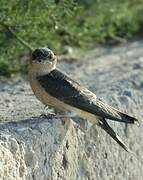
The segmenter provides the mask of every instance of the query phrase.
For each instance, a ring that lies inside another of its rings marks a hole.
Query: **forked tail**
[[[104,118],[100,120],[99,125],[102,129],[103,129],[117,142],[122,148],[128,152],[132,152],[131,151],[122,140],[118,135],[119,134],[116,134],[114,130],[110,127],[106,120]]]

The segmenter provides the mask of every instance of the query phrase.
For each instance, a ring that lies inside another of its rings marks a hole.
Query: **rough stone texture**
[[[85,121],[76,118],[75,121],[67,119],[46,119],[38,118],[43,111],[43,106],[34,96],[27,81],[21,78],[16,78],[6,82],[0,82],[0,167],[0,180],[58,180],[122,180],[143,180],[143,122],[142,124],[143,108],[143,46],[142,42],[135,42],[127,45],[115,48],[109,48],[92,51],[80,61],[72,64],[64,63],[59,64],[60,68],[66,71],[68,75],[77,80],[97,94],[101,98],[105,101],[114,106],[137,117],[140,121],[140,126],[134,125],[126,125],[113,122],[110,123],[135,154],[133,155],[126,152],[121,148],[105,133],[99,127],[93,126]]]

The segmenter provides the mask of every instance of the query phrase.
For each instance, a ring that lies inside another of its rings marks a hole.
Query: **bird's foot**
[[[40,118],[50,118],[48,119],[53,118],[57,115],[53,113],[49,113],[47,114],[44,113],[40,115]]]
[[[46,114],[44,113],[40,115],[40,118],[72,118],[76,116],[76,114],[74,113],[69,112],[67,113],[63,113],[62,111],[62,114],[59,114],[59,111],[58,114],[53,113],[49,112]]]
[[[56,115],[53,108],[46,106],[45,106],[41,115],[40,114],[40,118],[48,118],[49,119],[55,117]]]
[[[71,118],[75,117],[75,114],[71,113],[67,113],[63,114],[59,114],[55,115],[55,118]]]
[[[56,109],[50,108],[47,106],[46,105],[41,115],[40,114],[40,118],[72,118],[76,116],[76,113],[67,111],[65,111],[67,112]]]

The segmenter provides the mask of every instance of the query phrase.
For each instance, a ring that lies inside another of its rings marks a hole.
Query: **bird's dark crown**
[[[53,53],[50,49],[46,48],[38,48],[40,49],[35,49],[32,54],[32,60],[39,61],[40,62],[44,61],[48,59],[48,60],[52,60],[54,54]]]

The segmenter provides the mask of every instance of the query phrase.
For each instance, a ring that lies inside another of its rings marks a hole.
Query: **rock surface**
[[[59,64],[60,69],[64,70],[69,75],[80,82],[94,92],[101,98],[108,103],[124,111],[137,117],[140,121],[140,126],[134,125],[126,125],[113,122],[110,123],[134,153],[134,155],[127,153],[121,148],[105,133],[98,127],[92,126],[85,121],[76,118],[75,121],[68,119],[48,119],[38,118],[43,111],[43,106],[34,96],[30,88],[28,81],[21,78],[16,78],[6,82],[0,82],[0,171],[0,179],[7,180],[83,180],[119,180],[123,179],[130,180],[139,180],[143,179],[143,127],[142,119],[143,113],[143,42],[135,42],[121,47],[101,49],[89,52],[86,57],[76,63],[70,64],[64,62]]]

